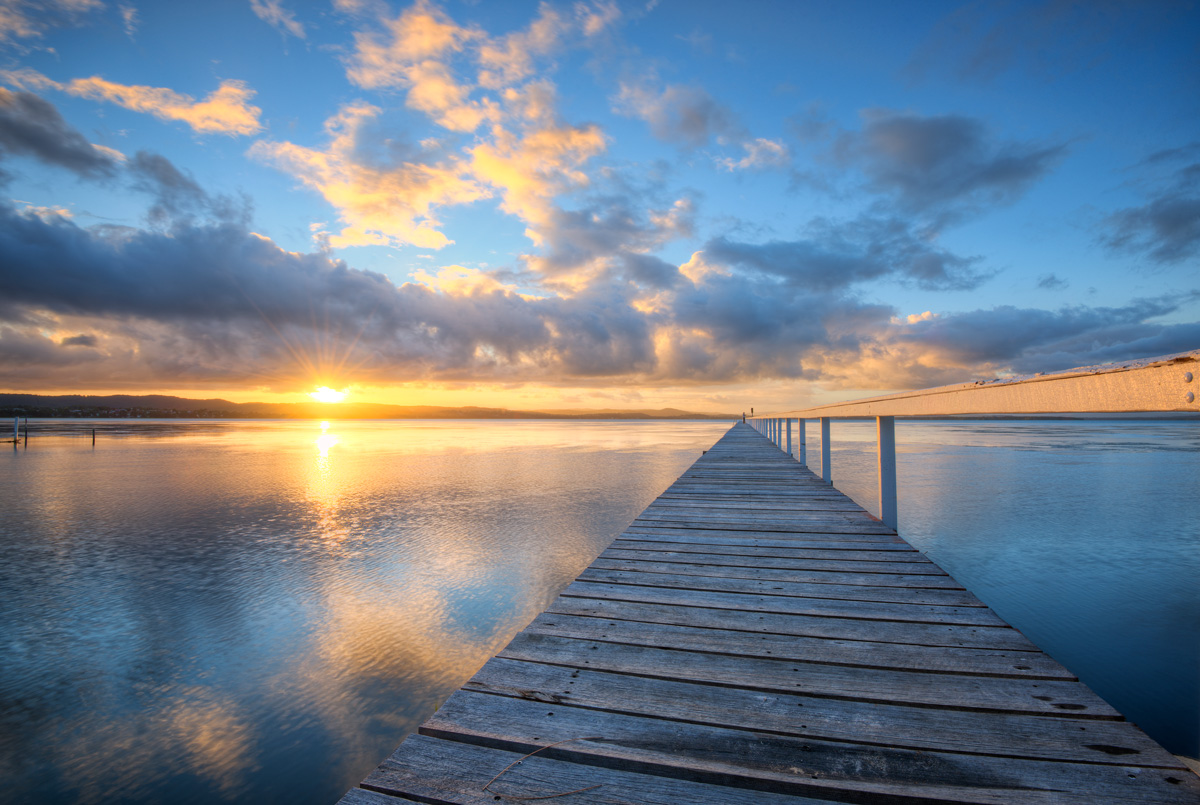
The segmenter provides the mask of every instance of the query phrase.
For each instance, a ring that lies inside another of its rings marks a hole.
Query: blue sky
[[[233,0],[208,3],[0,0],[0,373],[11,391],[164,393],[291,401],[324,384],[364,401],[517,407],[683,407],[700,411],[787,408],[870,393],[1165,354],[1200,347],[1200,17],[1194,3],[912,3],[480,2]]]

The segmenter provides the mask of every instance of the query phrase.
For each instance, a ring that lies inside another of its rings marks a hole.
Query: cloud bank
[[[13,90],[0,88],[0,170],[16,171],[25,161],[144,199],[146,215],[140,225],[83,225],[62,208],[0,201],[0,371],[43,388],[250,387],[291,392],[321,384],[484,383],[601,389],[692,387],[788,380],[835,390],[909,388],[1181,351],[1200,345],[1200,324],[1179,322],[1199,297],[1187,289],[1106,306],[1066,305],[1054,309],[974,303],[915,313],[892,302],[894,290],[919,291],[935,301],[983,288],[1001,273],[985,256],[950,248],[945,233],[1022,199],[1072,155],[1073,143],[1013,140],[974,116],[863,109],[855,127],[804,126],[804,136],[761,136],[700,84],[662,82],[655,70],[625,71],[607,93],[609,107],[665,144],[665,150],[740,184],[760,172],[793,173],[805,148],[837,176],[820,178],[822,213],[797,222],[787,235],[707,219],[703,192],[671,186],[672,165],[623,164],[612,156],[613,134],[597,121],[568,119],[553,78],[555,62],[575,50],[601,57],[624,18],[614,3],[543,4],[530,22],[497,37],[423,0],[397,13],[381,5],[340,0],[353,34],[339,61],[354,96],[338,99],[316,144],[267,135],[247,83],[226,79],[202,101],[164,87],[118,84],[96,76],[59,82],[26,68],[3,74]],[[288,250],[256,230],[250,199],[211,194],[192,173],[150,149],[124,154],[92,143],[39,94],[56,92],[117,105],[208,134],[255,137],[245,152],[323,200],[338,218],[309,250]],[[1200,249],[1197,151],[1187,146],[1152,156],[1154,178],[1137,186],[1142,200],[1106,214],[1098,237],[1103,248],[1166,266],[1194,259]],[[449,213],[484,204],[519,224],[526,246],[499,268],[431,264],[400,284],[334,254],[362,246],[436,252],[454,244]],[[309,31],[279,0],[252,0],[249,10],[287,37],[306,39]],[[397,110],[430,124],[434,136],[411,138],[394,125]],[[1055,293],[1071,286],[1054,272],[1026,284]],[[850,185],[862,203],[838,206],[838,191]]]

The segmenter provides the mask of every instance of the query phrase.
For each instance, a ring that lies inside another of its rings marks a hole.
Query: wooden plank
[[[770,532],[762,533],[686,528],[673,529],[652,527],[643,529],[632,525],[620,537],[624,539],[634,539],[667,543],[676,542],[700,544],[741,545],[751,546],[843,550],[887,550],[910,551],[916,550],[910,545],[890,535],[866,534],[832,534],[805,532],[790,534],[786,532]]]
[[[338,805],[399,805],[399,803],[411,802],[415,800],[401,795],[391,795],[361,788],[354,788],[349,791],[339,800]]]
[[[608,558],[618,558],[635,561],[643,558],[649,561],[673,561],[787,568],[799,570],[821,570],[847,572],[924,575],[942,577],[948,575],[934,563],[916,561],[898,562],[842,560],[781,556],[782,551],[771,549],[766,550],[746,549],[743,555],[720,547],[677,545],[671,546],[671,550],[656,550],[651,547],[642,548],[637,546],[627,547],[628,542],[617,542],[603,554]]]
[[[421,734],[517,752],[529,752],[558,743],[544,752],[548,757],[636,772],[800,795],[910,802],[931,801],[1009,804],[1013,802],[1094,804],[1099,802],[1146,801],[1194,805],[1200,784],[1180,777],[1187,769],[1128,765],[1118,766],[1033,760],[853,744],[602,711],[459,690],[420,728]]]
[[[564,595],[553,601],[547,611],[555,613],[750,632],[929,646],[978,647],[1003,650],[1038,651],[1037,647],[1014,629],[990,628],[958,625],[869,620],[695,607],[611,599],[581,598]]]
[[[910,548],[901,550],[887,549],[881,550],[870,544],[844,545],[838,548],[815,548],[804,545],[791,545],[777,541],[770,541],[762,548],[748,544],[730,546],[723,543],[707,541],[690,545],[713,553],[721,551],[734,555],[756,555],[811,560],[849,560],[894,563],[917,563],[929,565],[934,564],[920,552]],[[618,537],[611,545],[624,550],[636,550],[640,549],[663,550],[662,541],[642,540],[636,535]],[[673,543],[670,548],[681,551],[689,549],[689,543]]]
[[[1028,679],[1077,679],[1070,672],[1041,652],[981,647],[932,646],[755,632],[565,614],[560,612],[546,612],[536,618],[523,632],[607,642],[741,656],[879,669],[909,670],[931,673]]]
[[[1011,627],[987,608],[926,605],[908,605],[835,599],[798,598],[779,595],[750,594],[683,589],[669,589],[628,584],[613,584],[576,580],[561,595],[568,597],[628,601],[710,609],[729,609],[762,613],[821,616],[828,618],[861,619],[875,621],[933,624],[951,624],[1012,631]]]
[[[721,573],[679,573],[668,563],[648,563],[617,569],[604,568],[599,560],[577,577],[582,581],[673,588],[683,587],[700,590],[747,593],[761,592],[772,595],[888,603],[968,607],[985,607],[983,603],[966,591],[899,587],[885,587],[847,584],[796,582],[788,578],[770,579],[747,569],[717,568]]]
[[[642,774],[552,759],[541,753],[534,756],[413,734],[362,783],[384,792],[410,792],[418,801],[470,805],[494,805],[499,797],[508,802],[561,801],[567,805],[727,805],[833,805],[831,800],[807,798],[701,783],[649,774]],[[346,805],[375,805],[375,800],[359,800]],[[378,805],[397,801],[379,794]]]
[[[640,676],[635,672],[524,661],[506,652],[486,664],[463,689],[556,704],[707,725],[802,736],[865,745],[882,745],[947,752],[1127,765],[1131,762],[1174,769],[1180,764],[1133,725],[1119,720],[1119,715],[1079,683],[1056,683],[1081,689],[1113,718],[1104,720],[1073,717],[1046,717],[1007,707],[1007,702],[994,701],[984,712],[887,702],[880,697],[853,700],[818,697],[804,690],[694,683],[692,665],[701,665],[707,657],[693,657],[687,668],[688,676],[677,680]],[[589,662],[622,665],[597,651]],[[1076,735],[1083,730],[1092,745],[1110,747],[1107,751],[1081,744]],[[625,658],[630,669],[644,667],[630,651]],[[1015,693],[1010,702],[1016,707],[1024,696]],[[560,642],[558,647],[569,653],[570,647]],[[641,658],[652,660],[648,649]],[[804,677],[807,669],[790,677]]]
[[[897,544],[893,534],[871,533],[854,534],[850,533],[829,533],[818,530],[789,532],[783,531],[758,532],[751,530],[735,530],[692,526],[688,527],[673,527],[650,524],[643,526],[635,523],[623,533],[622,537],[639,538],[650,538],[667,541],[719,542],[723,544],[734,544],[743,539],[758,539],[771,540],[784,547],[791,543],[821,543],[827,546],[836,545],[854,546],[859,544],[872,545]],[[682,536],[694,538],[689,540],[672,539]]]
[[[913,591],[927,590],[964,591],[951,577],[897,573],[862,573],[815,570],[803,570],[795,568],[779,569],[748,563],[711,562],[707,563],[689,561],[653,561],[639,557],[631,559],[611,558],[606,553],[596,559],[591,567],[596,569],[641,571],[752,578],[768,581],[775,580],[817,584],[841,584],[879,588],[893,587]]]
[[[881,524],[875,525],[871,523],[855,524],[841,524],[829,522],[808,524],[794,523],[774,525],[762,523],[752,524],[729,521],[704,521],[704,525],[696,526],[697,521],[677,520],[637,520],[634,525],[639,528],[653,528],[674,529],[699,527],[705,529],[729,532],[776,532],[802,534],[802,533],[882,535],[894,533]]]
[[[886,704],[908,704],[926,708],[1030,714],[1040,716],[1062,716],[1119,719],[1121,715],[1077,680],[1023,680],[984,678],[958,675],[829,665],[824,664],[630,645],[605,641],[593,641],[522,632],[497,657],[582,669],[601,670],[647,678],[696,681],[708,684],[798,694],[822,698]],[[886,712],[870,707],[870,712]]]

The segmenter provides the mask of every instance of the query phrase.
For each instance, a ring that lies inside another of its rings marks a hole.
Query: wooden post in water
[[[878,473],[880,518],[883,523],[894,530],[897,530],[897,491],[894,416],[877,416]]]
[[[92,446],[96,445],[95,444],[95,430],[93,427],[92,432]]]
[[[822,478],[825,483],[832,485],[831,462],[831,445],[830,428],[831,418],[827,417],[820,417],[821,431],[821,458]]]

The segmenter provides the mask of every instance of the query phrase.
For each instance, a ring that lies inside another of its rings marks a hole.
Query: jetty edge
[[[1200,803],[1200,778],[899,536],[748,425],[739,422],[672,484],[553,602],[342,801],[345,805],[549,801],[568,803],[799,803],[803,802]]]

